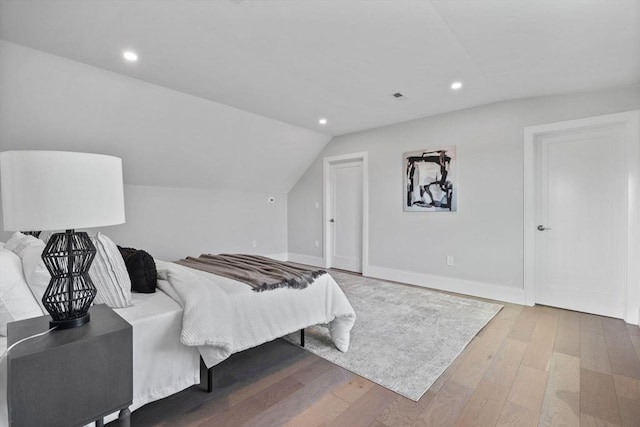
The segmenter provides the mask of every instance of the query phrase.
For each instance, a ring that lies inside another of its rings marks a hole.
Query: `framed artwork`
[[[403,211],[408,212],[455,212],[457,208],[457,186],[456,171],[457,167],[456,158],[456,145],[403,153],[404,182]]]

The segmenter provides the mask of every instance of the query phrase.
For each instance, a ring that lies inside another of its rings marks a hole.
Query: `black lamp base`
[[[82,317],[63,320],[52,320],[48,323],[50,328],[54,328],[54,327],[58,330],[69,329],[81,326],[90,322],[90,314],[88,313]]]
[[[52,317],[50,324],[58,329],[67,329],[77,327],[88,323],[90,319],[88,312],[97,291],[91,280],[88,272],[96,253],[96,249],[85,232],[76,232],[72,230],[67,230],[63,233],[54,233],[43,250],[42,256],[44,263],[51,275],[51,280],[42,298],[43,305]]]

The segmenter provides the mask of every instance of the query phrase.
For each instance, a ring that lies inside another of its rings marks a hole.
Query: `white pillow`
[[[25,279],[32,293],[43,312],[47,312],[42,303],[42,298],[51,278],[50,274],[46,268],[42,259],[42,252],[45,246],[43,241],[32,236],[16,232],[5,245],[5,249],[11,250],[20,257]]]
[[[14,253],[6,249],[0,248],[0,335],[6,336],[7,330],[7,323],[28,318],[41,316],[44,314],[30,290],[24,278],[23,271],[19,257]]]
[[[31,244],[36,243],[41,241],[33,236],[24,234],[18,231],[14,233],[10,239],[5,243],[4,249],[9,250],[15,253],[19,256],[25,248]]]
[[[89,272],[91,278],[98,291],[94,303],[98,304],[103,303],[111,307],[116,308],[129,307],[133,305],[131,301],[131,282],[122,256],[115,243],[102,233],[98,232],[95,236],[91,237],[92,242],[96,248],[96,255],[91,265]]]

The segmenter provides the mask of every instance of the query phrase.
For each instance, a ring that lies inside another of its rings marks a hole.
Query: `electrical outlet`
[[[320,204],[317,200],[315,203],[315,208],[318,209],[320,208]]]
[[[258,241],[254,240],[252,242],[252,247],[256,248],[257,246],[257,242]]]
[[[448,266],[453,266],[454,264],[454,257],[452,256],[447,256],[446,261]]]
[[[319,240],[315,240],[315,247],[318,248],[320,247],[320,243]]]
[[[275,203],[275,197],[273,196],[268,196],[267,199],[268,203]]]

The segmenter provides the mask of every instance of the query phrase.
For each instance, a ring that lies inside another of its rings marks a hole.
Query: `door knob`
[[[333,218],[329,220],[329,222],[334,223],[335,223],[335,218],[334,220]]]
[[[551,230],[551,228],[547,228],[542,225],[538,225],[536,229],[540,231]]]

